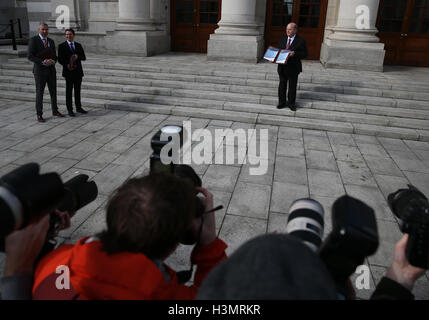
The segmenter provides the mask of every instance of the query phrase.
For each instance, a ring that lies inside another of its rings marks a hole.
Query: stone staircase
[[[361,73],[343,70],[325,70],[316,62],[304,62],[304,72],[300,75],[298,90],[298,109],[295,113],[288,109],[276,110],[278,78],[275,66],[268,63],[260,63],[256,65],[205,61],[205,55],[185,54],[169,54],[156,57],[138,58],[104,56],[87,60],[84,64],[85,77],[82,86],[82,102],[84,106],[90,107],[136,111],[263,124],[379,136],[412,140],[429,141],[429,77],[425,77],[427,69],[420,69],[423,73],[414,75],[409,72]],[[35,88],[31,62],[22,59],[11,59],[6,63],[0,64],[0,98],[21,101],[35,101]],[[61,66],[57,66],[58,86],[58,99],[61,111],[65,110],[65,83],[61,75]],[[45,107],[50,103],[47,87],[45,97]]]

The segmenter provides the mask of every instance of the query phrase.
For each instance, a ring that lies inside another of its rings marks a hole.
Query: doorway
[[[390,65],[400,65],[424,67],[429,67],[429,0],[380,0],[377,22],[378,34],[381,42],[385,44],[386,55],[384,63]]]
[[[189,52],[194,52],[207,53],[207,42],[209,39],[210,34],[212,34],[218,26],[217,24],[221,17],[221,0],[171,0],[171,45],[172,51]]]
[[[327,6],[328,0],[267,0],[266,20],[265,29],[265,47],[272,46],[277,47],[280,39],[286,32],[286,27],[290,22],[294,22],[298,24],[298,33],[306,42],[308,50],[308,55],[307,59],[319,59],[320,55],[321,46],[323,39]]]

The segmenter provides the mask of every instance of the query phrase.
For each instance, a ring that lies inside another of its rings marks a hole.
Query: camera
[[[175,164],[172,158],[178,157],[178,154],[175,154],[176,150],[178,152],[181,147],[183,143],[183,127],[174,125],[166,125],[161,128],[151,139],[151,147],[153,151],[152,155],[150,157],[150,172],[153,173],[174,173],[174,168]],[[162,150],[166,145],[171,145],[171,149],[169,150],[167,155],[162,154]],[[164,163],[162,160],[163,156],[167,156],[172,161],[168,163]]]
[[[65,194],[65,189],[59,175],[54,173],[39,174],[39,165],[35,163],[30,163],[20,167],[3,176],[0,180],[0,237],[3,237],[15,230],[21,229],[28,225],[32,220],[40,216],[48,213],[56,208]]]
[[[88,176],[83,174],[76,176],[63,184],[60,176],[56,173],[39,174],[40,166],[35,163],[29,163],[18,168],[3,176],[0,180],[0,251],[4,251],[4,237],[13,231],[21,229],[25,227],[35,219],[43,215],[50,213],[50,225],[47,237],[47,242],[56,235],[56,230],[60,222],[60,218],[54,213],[55,209],[71,214],[94,200],[98,194],[98,189],[95,181],[88,181]]]
[[[319,252],[320,257],[331,273],[338,286],[341,293],[345,294],[344,285],[348,279],[355,271],[358,266],[363,264],[366,257],[373,255],[377,250],[379,243],[378,230],[374,210],[363,202],[347,195],[344,195],[336,200],[332,207],[332,230],[320,247]]]
[[[288,233],[300,239],[311,249],[318,254],[332,276],[337,286],[338,291],[345,297],[352,297],[351,290],[348,280],[350,276],[356,269],[359,265],[363,264],[366,257],[375,253],[378,247],[378,233],[374,210],[360,200],[344,195],[335,201],[332,208],[332,230],[325,240],[322,241],[324,222],[323,220],[324,214],[323,208],[319,202],[311,199],[300,199],[295,201],[290,207],[287,228]]]
[[[401,220],[401,232],[409,234],[407,245],[405,250],[407,259],[410,264],[417,267],[425,269],[429,269],[429,203],[427,197],[415,187],[411,185],[408,185],[408,189],[400,189],[388,195],[388,204],[393,213]]]

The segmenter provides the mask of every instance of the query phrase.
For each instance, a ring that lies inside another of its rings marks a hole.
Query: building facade
[[[309,59],[318,60],[326,67],[362,70],[382,71],[385,64],[420,66],[429,66],[429,0],[29,0],[14,2],[27,8],[30,33],[36,33],[39,21],[49,21],[51,36],[63,39],[63,30],[59,30],[65,14],[69,17],[70,26],[78,30],[79,38],[88,51],[115,54],[148,56],[170,51],[198,52],[206,53],[209,60],[259,62],[269,44],[276,46],[288,23],[293,21],[299,25],[299,34],[306,39],[309,50]]]

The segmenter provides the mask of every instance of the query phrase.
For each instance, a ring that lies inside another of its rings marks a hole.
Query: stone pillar
[[[116,19],[119,17],[118,0],[90,0],[89,7],[89,21],[88,19],[89,32],[102,33],[109,31],[114,31],[116,27]]]
[[[261,7],[265,10],[265,0],[222,0],[222,6],[221,19],[218,24],[219,28],[215,30],[215,33],[210,35],[208,42],[208,46],[207,59],[212,60],[239,61],[256,63],[263,55],[264,48],[263,29],[263,23],[258,18]]]
[[[69,26],[66,25],[59,30],[63,31],[67,28],[72,28],[76,30],[80,30],[80,21],[79,2],[74,0],[51,0],[51,17],[48,22],[48,24],[51,30],[57,29],[57,18],[61,16],[66,16],[68,11],[69,15]],[[61,17],[59,22],[62,23],[61,20],[65,20]],[[62,10],[63,8],[67,8],[66,10]],[[59,7],[64,6],[66,7]]]
[[[161,7],[151,0],[119,0],[119,16],[116,21],[116,27],[114,32],[107,32],[106,41],[106,47],[110,52],[127,55],[148,56],[163,52],[170,51],[170,38],[163,29],[158,26],[162,23],[156,18],[161,16],[160,11]]]
[[[358,70],[383,71],[384,55],[385,55],[384,44],[379,42],[379,38],[375,35],[378,31],[375,26],[379,4],[379,0],[338,0],[338,10],[336,26],[330,29],[331,34],[326,37],[322,45],[320,61],[327,68],[338,68]]]

